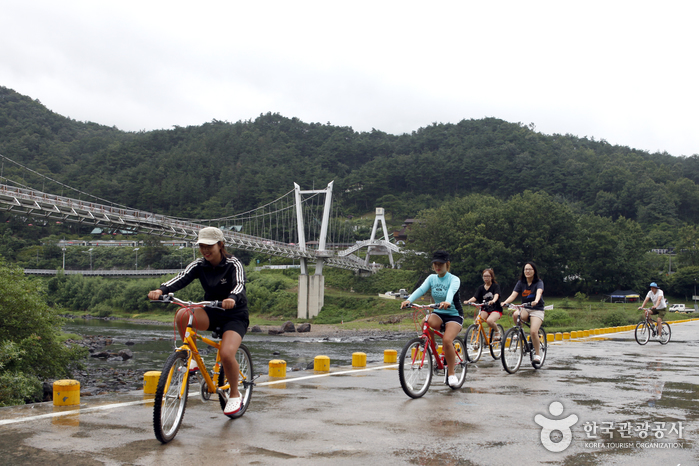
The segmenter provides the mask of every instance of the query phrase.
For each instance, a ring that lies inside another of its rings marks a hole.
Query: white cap
[[[197,244],[213,245],[221,241],[226,242],[222,232],[219,228],[213,227],[205,227],[199,231],[199,234]]]

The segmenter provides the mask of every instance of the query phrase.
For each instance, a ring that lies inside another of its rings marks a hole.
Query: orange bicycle
[[[200,382],[200,394],[202,401],[209,401],[212,393],[217,393],[221,408],[224,411],[228,398],[229,383],[225,375],[220,356],[220,341],[215,341],[197,334],[193,326],[193,312],[189,312],[189,318],[183,344],[175,349],[165,362],[158,382],[154,401],[153,424],[156,438],[163,443],[171,441],[177,433],[182,423],[187,401],[190,376],[195,373]],[[233,419],[242,416],[249,406],[254,385],[253,368],[250,352],[242,342],[235,356],[240,368],[238,387],[242,397],[241,409],[234,414],[227,416]],[[222,310],[218,301],[189,302],[180,300],[171,293],[161,296],[161,300],[151,300],[152,303],[175,304],[188,310],[204,306]],[[197,338],[212,347],[217,349],[215,363],[210,374],[203,361],[196,345]],[[192,360],[197,362],[199,370],[195,372],[188,371]],[[212,338],[218,339],[220,331],[213,331]]]
[[[488,346],[491,355],[493,359],[500,359],[502,349],[501,340],[504,334],[504,329],[500,324],[496,324],[498,335],[495,339],[493,330],[489,328],[487,324],[484,325],[484,321],[480,314],[481,310],[486,306],[486,303],[476,304],[478,303],[467,303],[477,308],[474,317],[474,323],[468,327],[464,336],[464,341],[466,345],[466,356],[469,362],[475,363],[479,360],[482,354],[484,346]],[[486,326],[490,331],[486,332]]]
[[[412,398],[418,398],[424,395],[429,388],[433,374],[447,374],[447,367],[444,354],[439,354],[434,340],[431,335],[430,329],[437,336],[442,338],[443,334],[436,330],[432,330],[427,321],[427,316],[439,305],[420,305],[412,304],[408,306],[415,309],[413,316],[416,324],[422,320],[421,335],[408,341],[402,349],[399,360],[399,377],[401,386],[404,392]],[[453,340],[456,352],[455,373],[459,382],[451,388],[458,389],[463,385],[467,371],[467,362],[464,351],[464,342],[459,336]]]

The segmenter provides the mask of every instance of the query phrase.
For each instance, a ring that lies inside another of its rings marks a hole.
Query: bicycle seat
[[[221,337],[221,329],[220,327],[216,327],[212,332],[211,336],[213,340],[214,339],[220,339]]]

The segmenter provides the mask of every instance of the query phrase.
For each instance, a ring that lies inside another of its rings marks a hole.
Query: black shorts
[[[451,322],[455,322],[463,327],[464,317],[459,315],[455,316],[442,314],[437,312],[432,313],[442,320],[442,324],[439,331],[445,331],[446,323]]]
[[[234,331],[240,335],[242,339],[245,335],[249,326],[249,319],[247,310],[226,310],[222,311],[217,309],[212,309],[204,307],[210,322],[208,330],[213,331],[219,328],[221,337],[226,331],[230,330]]]

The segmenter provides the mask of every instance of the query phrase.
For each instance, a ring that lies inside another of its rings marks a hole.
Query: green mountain
[[[132,133],[91,123],[80,122],[55,114],[37,101],[0,86],[0,153],[42,174],[96,196],[131,207],[184,217],[209,218],[241,212],[264,204],[291,190],[295,181],[305,188],[323,186],[335,179],[336,201],[347,214],[370,211],[381,204],[399,219],[415,215],[420,209],[439,205],[444,199],[479,193],[505,199],[528,190],[543,191],[586,212],[616,218],[623,217],[645,223],[696,223],[699,219],[699,160],[695,157],[673,157],[666,153],[651,153],[571,135],[543,135],[526,126],[493,118],[464,120],[456,124],[434,124],[397,137],[380,131],[358,132],[350,128],[306,122],[269,113],[247,121],[230,122],[214,121],[198,126]],[[5,161],[3,176],[54,193],[62,188],[50,186]]]

